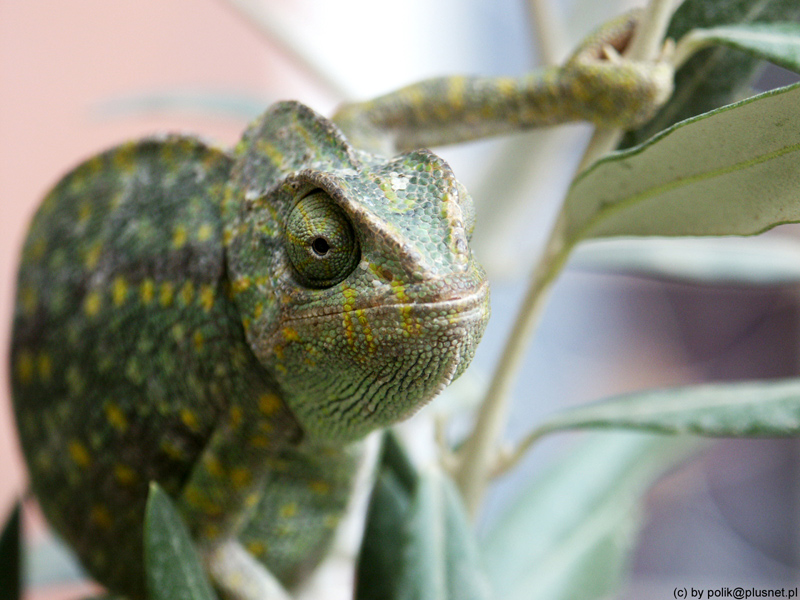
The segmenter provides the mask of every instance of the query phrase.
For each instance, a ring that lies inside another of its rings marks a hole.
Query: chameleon
[[[132,599],[147,598],[143,561],[143,515],[150,482],[155,481],[175,499],[217,588],[228,598],[269,598],[269,581],[291,589],[318,565],[351,495],[365,435],[409,417],[468,367],[489,319],[489,286],[469,244],[475,224],[473,201],[443,158],[423,148],[578,119],[629,126],[645,121],[670,94],[673,76],[666,60],[639,64],[619,58],[638,21],[629,13],[591,35],[565,64],[516,79],[452,77],[425,81],[371,101],[345,105],[329,120],[296,101],[279,102],[250,124],[234,149],[222,149],[191,136],[165,135],[124,143],[83,162],[58,182],[36,211],[21,253],[10,355],[14,411],[33,490],[50,524],[74,550],[88,572],[111,591]],[[231,568],[224,558],[246,556]]]

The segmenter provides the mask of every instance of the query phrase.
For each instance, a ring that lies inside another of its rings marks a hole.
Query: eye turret
[[[317,288],[327,288],[343,281],[354,269],[358,263],[360,256],[359,244],[351,223],[344,211],[323,190],[315,190],[301,199],[292,210],[287,220],[286,227],[287,251],[291,262],[302,282],[310,287]]]

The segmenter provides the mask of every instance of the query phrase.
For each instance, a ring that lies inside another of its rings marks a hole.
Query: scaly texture
[[[426,80],[369,101],[343,105],[332,118],[356,146],[387,154],[420,147],[445,145],[537,127],[582,120],[608,127],[631,128],[648,120],[671,95],[674,68],[666,61],[646,62],[626,61],[617,56],[606,57],[607,49],[622,53],[633,34],[640,12],[632,11],[606,24],[584,40],[564,65],[536,71],[522,77],[477,77],[453,76]]]
[[[442,160],[422,151],[385,161],[352,150],[332,124],[298,103],[277,104],[248,130],[234,157],[189,138],[172,137],[126,144],[91,159],[66,176],[47,197],[32,223],[20,269],[12,348],[14,404],[34,489],[48,518],[99,581],[133,597],[144,597],[141,557],[142,517],[149,481],[154,480],[180,500],[181,509],[202,549],[234,536],[287,586],[299,580],[320,558],[349,496],[360,449],[353,443],[371,430],[408,416],[466,367],[488,319],[488,287],[467,246],[472,202]]]

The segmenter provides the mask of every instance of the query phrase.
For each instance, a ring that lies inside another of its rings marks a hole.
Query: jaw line
[[[457,320],[462,320],[481,308],[488,295],[488,282],[483,281],[479,287],[466,295],[462,296],[419,302],[406,302],[384,303],[374,306],[354,307],[350,312],[338,308],[314,312],[313,314],[298,314],[282,319],[284,324],[312,319],[342,315],[359,310],[366,314],[394,309],[405,308],[428,310],[449,308],[458,309]]]

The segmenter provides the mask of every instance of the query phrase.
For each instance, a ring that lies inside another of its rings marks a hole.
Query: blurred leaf
[[[17,503],[11,513],[0,536],[0,599],[15,600],[21,597],[21,560],[20,545],[21,541],[20,526],[20,504]]]
[[[641,146],[603,158],[579,176],[570,189],[564,206],[566,238],[570,244],[584,239],[614,236],[673,236],[750,235],[759,233],[781,224],[800,220],[800,172],[797,167],[800,150],[800,86],[796,85],[767,93],[678,124]]]
[[[725,105],[746,95],[761,61],[736,50],[723,47],[716,47],[699,52],[676,73],[674,95],[653,119],[638,130],[627,135],[620,147],[629,147],[640,143],[675,123]],[[784,21],[796,21],[800,16],[800,4],[794,0],[685,0],[675,13],[666,36],[677,41],[692,29],[758,22],[766,23]]]
[[[396,600],[403,564],[398,558],[404,551],[404,529],[413,495],[418,482],[418,476],[395,435],[388,431],[384,435],[382,452],[377,479],[371,495],[363,538],[358,560],[355,599],[360,600]]]
[[[202,567],[196,550],[185,526],[168,495],[155,483],[151,483],[145,517],[145,562],[149,594],[152,600],[215,600],[216,596],[213,591]]]
[[[226,93],[190,90],[173,90],[175,91],[154,92],[128,96],[104,101],[96,107],[97,114],[103,118],[122,117],[143,114],[170,112],[186,113],[191,112],[209,116],[232,118],[249,122],[266,110],[271,101],[260,98]]]
[[[481,545],[492,584],[498,597],[507,600],[587,600],[606,596],[618,588],[626,571],[639,527],[641,498],[660,475],[696,450],[697,443],[687,439],[616,432],[593,435],[584,439],[579,447],[535,479],[496,522]]]
[[[700,385],[631,393],[563,411],[546,420],[537,430],[541,433],[564,429],[610,427],[617,428],[632,428],[665,433],[689,433],[713,436],[747,437],[764,436],[771,437],[800,435],[800,379]]]
[[[486,577],[482,569],[474,534],[468,521],[459,496],[452,482],[437,470],[430,470],[423,474],[411,504],[406,525],[406,547],[402,559],[404,567],[401,573],[398,600],[430,599],[435,600],[485,600],[492,597]]]
[[[592,240],[578,246],[570,259],[569,267],[578,270],[617,273],[677,280],[703,284],[762,286],[800,283],[800,241],[790,238],[763,237],[751,239],[722,237],[718,238],[629,238]]]
[[[788,22],[778,23],[754,23],[746,25],[736,25],[694,30],[688,34],[687,39],[693,45],[704,45],[719,44],[740,50],[754,57],[765,59],[784,68],[795,71],[800,71],[800,24]]]
[[[356,594],[357,600],[398,600],[402,599],[461,600],[485,600],[490,597],[487,580],[482,572],[473,532],[465,516],[460,498],[448,478],[434,469],[421,475],[417,473],[395,436],[389,433],[385,438],[379,473],[369,506],[366,527],[358,564]]]

